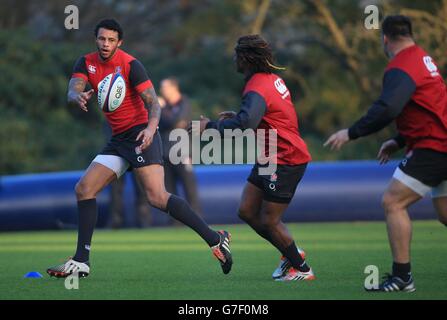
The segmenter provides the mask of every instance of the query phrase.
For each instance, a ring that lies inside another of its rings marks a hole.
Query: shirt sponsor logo
[[[439,75],[438,69],[437,67],[433,61],[433,59],[429,56],[424,56],[423,59],[423,61],[427,69],[430,73],[432,77],[440,76]]]
[[[275,87],[281,95],[283,100],[284,99],[290,94],[285,84],[282,79],[277,79],[274,83]]]
[[[96,73],[96,66],[90,65],[88,67],[88,72],[94,74]]]

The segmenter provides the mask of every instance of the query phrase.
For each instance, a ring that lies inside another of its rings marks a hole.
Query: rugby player
[[[262,237],[268,241],[279,250],[282,255],[279,267],[273,272],[273,278],[278,281],[311,280],[315,278],[311,268],[307,265],[304,259],[304,252],[298,249],[291,234],[281,219],[290,202],[311,158],[306,145],[299,133],[297,116],[290,93],[282,79],[274,73],[279,68],[274,65],[271,47],[259,34],[240,37],[237,43],[234,56],[238,72],[243,74],[246,82],[239,112],[228,111],[221,113],[219,121],[211,121],[203,116],[200,121],[200,127],[201,131],[212,128],[218,130],[223,135],[225,129],[266,129],[266,139],[268,139],[268,130],[277,130],[277,152],[271,160],[277,164],[277,171],[270,175],[260,175],[258,168],[269,165],[257,162],[253,168],[244,189],[239,210],[239,217],[246,222]]]
[[[376,290],[385,292],[400,291],[412,292],[416,289],[411,271],[410,256],[410,246],[412,234],[411,220],[406,209],[431,191],[434,206],[442,223],[447,225],[447,96],[445,84],[434,61],[413,39],[412,26],[410,19],[404,16],[387,16],[382,23],[382,40],[385,53],[390,61],[384,72],[382,93],[377,101],[373,103],[368,112],[348,129],[343,129],[332,135],[325,143],[333,149],[338,149],[347,142],[377,132],[395,120],[398,132],[396,137],[383,143],[378,154],[381,163],[386,163],[394,152],[406,146],[407,150],[406,157],[396,169],[391,181],[384,194],[382,202],[384,208],[389,240],[393,257],[392,274],[388,274]]]
[[[158,130],[160,111],[157,95],[142,63],[119,48],[123,41],[123,32],[121,27],[115,20],[107,19],[100,22],[95,29],[97,51],[88,54],[79,58],[74,67],[68,90],[68,102],[70,106],[78,107],[87,112],[87,102],[98,90],[98,86],[107,75],[119,73],[125,79],[126,93],[123,103],[114,112],[103,112],[113,131],[113,136],[100,154],[95,157],[75,188],[79,218],[78,240],[76,254],[63,264],[48,268],[47,272],[50,276],[65,277],[77,272],[82,277],[89,275],[90,271],[89,255],[92,237],[97,218],[97,210],[96,195],[112,181],[119,178],[131,167],[140,180],[145,191],[148,202],[153,206],[169,214],[174,218],[188,226],[199,234],[211,248],[213,253],[219,261],[225,275],[230,271],[232,264],[232,256],[229,248],[230,234],[226,231],[214,231],[193,211],[185,200],[165,191],[161,140]],[[84,91],[88,82],[93,89]]]

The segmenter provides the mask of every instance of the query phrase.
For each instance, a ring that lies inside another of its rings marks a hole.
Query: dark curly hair
[[[236,46],[235,50],[239,65],[243,66],[245,70],[246,68],[252,73],[271,73],[278,70],[283,70],[286,68],[279,67],[274,64],[273,54],[270,46],[267,41],[263,39],[260,35],[247,35],[239,38]]]
[[[123,37],[123,30],[119,23],[116,20],[112,19],[103,19],[105,20],[101,20],[96,26],[94,30],[95,38],[96,36],[97,38],[99,29],[102,28],[109,30],[116,31],[118,34],[118,38],[120,41]]]

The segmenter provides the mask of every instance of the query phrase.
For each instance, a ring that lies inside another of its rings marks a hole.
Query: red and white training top
[[[365,115],[349,128],[349,139],[355,139],[378,131],[385,127],[395,120],[399,136],[395,138],[401,145],[405,144],[408,150],[419,149],[430,149],[447,154],[447,88],[435,62],[422,48],[417,45],[413,45],[400,51],[390,62],[386,68],[383,79],[383,86],[381,95],[373,104]]]
[[[447,152],[447,95],[445,83],[434,61],[423,49],[415,45],[400,52],[389,64],[386,69],[386,72],[395,69],[400,70],[408,75],[413,81],[415,85],[415,89],[410,100],[396,119],[397,128],[400,134],[405,138],[409,149],[422,148],[432,149],[441,152]]]
[[[275,74],[271,73],[255,73],[248,79],[243,92],[241,106],[239,112],[232,117],[208,122],[206,129],[210,128],[217,129],[221,134],[225,134],[225,129],[252,129],[256,131],[256,136],[263,147],[259,160],[272,162],[277,164],[286,165],[298,165],[307,163],[311,161],[311,157],[306,144],[300,135],[298,125],[298,117],[291,99],[290,93],[283,80]],[[276,131],[276,136],[270,137],[271,130]],[[276,144],[276,153],[274,148]]]
[[[306,144],[301,137],[299,132],[298,117],[294,106],[292,102],[291,95],[283,80],[278,75],[271,73],[255,73],[247,83],[243,92],[243,97],[251,92],[255,92],[261,96],[265,102],[266,106],[266,110],[257,128],[258,129],[265,129],[267,133],[269,129],[276,129],[277,133],[277,164],[296,165],[307,163],[311,161],[311,157]],[[268,135],[265,140],[268,142]],[[268,145],[265,149],[268,150]]]
[[[72,78],[81,78],[89,82],[97,95],[98,93],[98,84],[107,76],[114,73],[120,73],[125,80],[126,88],[126,95],[122,103],[119,108],[112,112],[103,112],[112,129],[114,135],[121,133],[137,125],[147,123],[148,121],[148,114],[140,94],[145,90],[154,86],[150,80],[144,67],[137,59],[118,48],[113,57],[107,62],[102,61],[97,51],[85,55],[79,58],[76,63],[73,70]]]

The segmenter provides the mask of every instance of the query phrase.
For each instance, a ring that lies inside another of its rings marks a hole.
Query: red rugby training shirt
[[[395,120],[399,134],[399,140],[403,140],[409,150],[417,148],[426,148],[441,152],[447,152],[447,95],[445,83],[433,59],[419,46],[413,45],[399,52],[390,62],[386,68],[383,80],[382,94],[369,110],[367,114],[354,124],[349,130],[349,135],[352,140],[378,131]]]
[[[124,79],[126,84],[126,95],[122,103],[119,108],[112,112],[107,112],[103,111],[112,129],[114,135],[121,133],[134,126],[148,122],[148,113],[144,106],[144,103],[140,95],[144,90],[154,87],[143,65],[132,56],[118,48],[113,57],[107,62],[102,61],[97,51],[85,55],[77,60],[73,70],[72,78],[81,78],[89,82],[97,95],[98,93],[98,84],[107,76],[114,73],[120,73]]]

